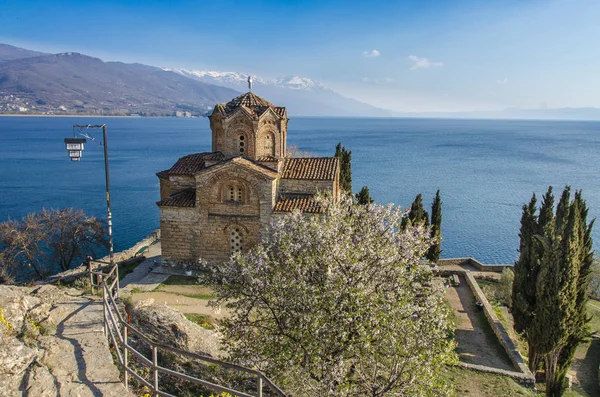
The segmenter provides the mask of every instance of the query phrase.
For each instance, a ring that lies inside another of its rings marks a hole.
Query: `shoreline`
[[[55,117],[64,118],[68,117],[89,118],[137,118],[164,118],[185,119],[189,118],[170,116],[134,116],[100,115],[83,115],[79,114],[75,115],[58,115],[36,114],[0,114],[0,117]],[[199,118],[206,118],[204,117],[191,117],[188,119]]]

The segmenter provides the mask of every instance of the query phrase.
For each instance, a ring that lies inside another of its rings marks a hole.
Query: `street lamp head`
[[[65,138],[64,141],[66,146],[66,150],[68,151],[71,161],[80,161],[81,155],[84,148],[84,144],[86,143],[86,139],[80,138]]]

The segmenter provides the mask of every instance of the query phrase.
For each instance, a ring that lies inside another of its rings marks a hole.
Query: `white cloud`
[[[409,57],[407,58],[413,63],[410,68],[410,70],[427,69],[433,67],[441,67],[444,65],[443,62],[435,62],[431,61],[427,58],[420,58],[414,55],[407,56]]]
[[[508,78],[505,77],[502,79],[497,80],[497,83],[501,85],[506,85],[508,82]]]
[[[382,54],[377,50],[375,49],[371,51],[367,51],[363,52],[363,56],[369,58],[378,57]]]

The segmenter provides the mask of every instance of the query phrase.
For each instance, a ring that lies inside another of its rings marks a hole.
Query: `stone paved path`
[[[106,339],[103,333],[103,312],[100,298],[82,297],[73,298],[70,302],[58,303],[60,311],[66,314],[63,320],[58,323],[55,336],[40,337],[40,347],[44,349],[40,361],[47,370],[40,370],[31,375],[39,381],[28,382],[31,386],[27,394],[31,396],[133,396],[120,381],[118,369],[115,365]],[[52,383],[41,381],[45,378]]]
[[[161,245],[160,241],[158,241],[149,246],[148,252],[146,254],[147,259],[135,268],[134,271],[123,278],[120,283],[121,289],[121,294],[125,296],[131,293],[134,288],[141,291],[152,291],[168,278],[169,274],[160,274],[152,272],[155,268],[160,267],[161,259]]]
[[[16,332],[8,332],[6,326],[0,331],[0,397],[9,396],[56,397],[133,396],[120,381],[120,374],[113,360],[106,337],[103,332],[103,309],[100,297],[83,295],[83,291],[75,289],[45,285],[30,287],[0,286],[0,304],[6,320]]]

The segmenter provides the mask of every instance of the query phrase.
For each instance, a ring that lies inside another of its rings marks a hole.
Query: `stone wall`
[[[256,132],[258,128],[258,123],[253,121],[242,111],[239,111],[230,117],[210,122],[216,127],[214,130],[213,143],[216,139],[216,145],[213,145],[213,151],[221,151],[226,157],[240,156],[239,148],[240,136],[243,135],[245,144],[244,145],[245,150],[244,155],[254,159],[255,154],[256,136]]]
[[[535,378],[525,363],[515,344],[510,337],[508,333],[496,315],[491,305],[488,301],[471,272],[467,271],[454,271],[464,276],[470,288],[478,302],[482,303],[485,316],[493,331],[501,345],[503,347],[512,363],[522,376],[516,379],[520,382],[532,387],[535,385]],[[512,376],[509,372],[507,376]]]
[[[201,243],[202,233],[198,211],[194,208],[166,207],[161,207],[160,214],[160,224],[162,245],[161,246],[163,258],[174,260],[187,260],[198,259],[200,252],[197,250]]]
[[[468,265],[473,267],[479,271],[497,272],[501,272],[505,268],[514,266],[510,264],[484,264],[480,262],[473,258],[448,258],[446,259],[440,259],[437,264],[440,266],[455,266]]]
[[[193,188],[195,185],[194,177],[190,176],[185,176],[171,175],[169,178],[169,186],[170,194],[175,194],[173,193],[179,192],[186,189]]]
[[[196,178],[196,202],[194,208],[168,207],[161,207],[161,220],[163,257],[173,261],[193,263],[201,258],[211,262],[227,261],[231,252],[230,241],[233,231],[237,230],[241,236],[243,250],[249,249],[256,244],[260,243],[270,221],[276,190],[276,181],[231,162],[227,167],[198,174]],[[229,199],[229,186],[242,190],[241,201],[233,201]]]
[[[310,180],[288,179],[281,179],[279,182],[279,193],[298,193],[315,194],[319,192],[327,192],[327,191],[335,193],[335,181],[318,181]]]

